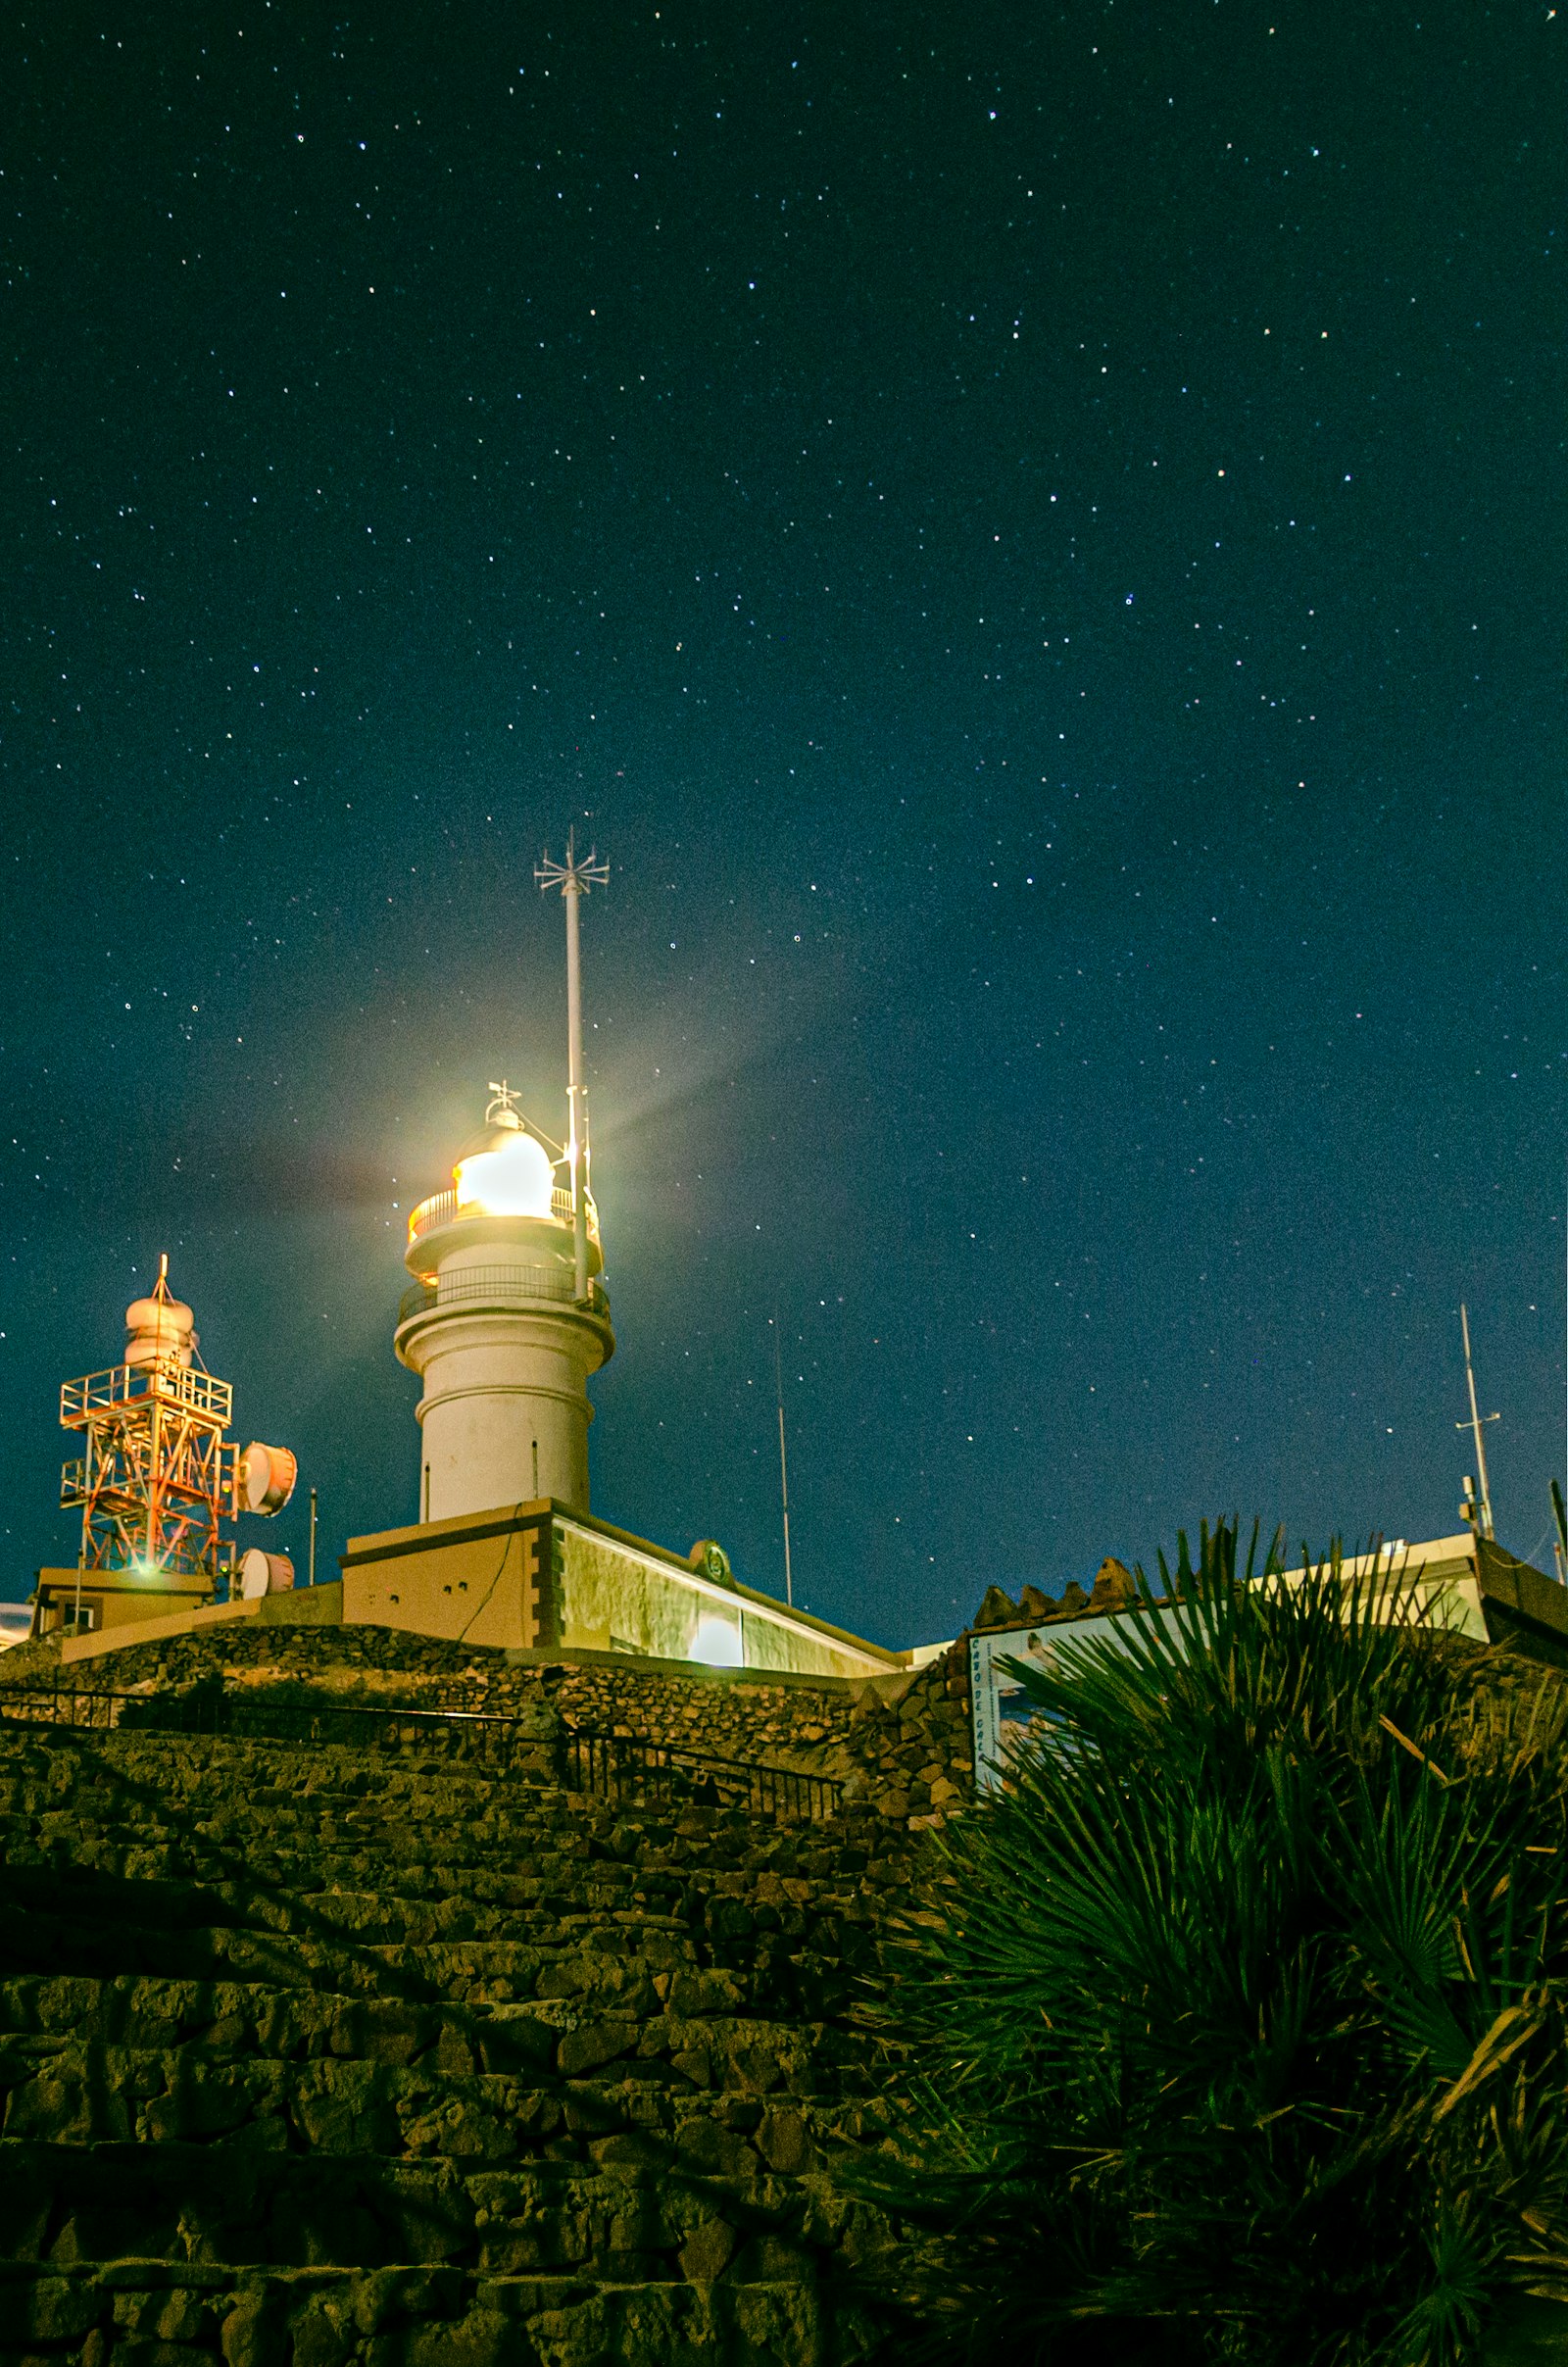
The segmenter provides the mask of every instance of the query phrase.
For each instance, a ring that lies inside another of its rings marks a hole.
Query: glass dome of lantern
[[[554,1167],[544,1144],[524,1126],[506,1088],[501,1087],[487,1110],[484,1131],[457,1161],[454,1170],[456,1211],[551,1219]]]

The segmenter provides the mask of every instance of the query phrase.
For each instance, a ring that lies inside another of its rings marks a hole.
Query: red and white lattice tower
[[[83,1435],[83,1454],[62,1470],[61,1506],[82,1511],[79,1570],[133,1573],[146,1579],[163,1572],[206,1580],[213,1593],[233,1579],[236,1547],[224,1528],[241,1510],[272,1515],[282,1509],[295,1486],[296,1460],[290,1452],[254,1443],[242,1449],[225,1438],[232,1411],[232,1385],[208,1372],[200,1361],[192,1309],[169,1292],[166,1256],[153,1294],[133,1302],[126,1312],[128,1338],[123,1361],[62,1386],[60,1422]]]

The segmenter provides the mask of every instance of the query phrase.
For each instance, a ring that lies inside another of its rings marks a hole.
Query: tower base
[[[527,1651],[597,1650],[676,1661],[840,1676],[883,1674],[904,1664],[900,1656],[734,1582],[723,1555],[707,1541],[686,1558],[546,1498],[350,1540],[342,1559],[344,1618],[469,1644]]]

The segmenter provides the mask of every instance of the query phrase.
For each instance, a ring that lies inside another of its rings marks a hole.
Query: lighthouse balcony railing
[[[454,1189],[431,1196],[416,1206],[409,1219],[409,1235],[411,1242],[437,1228],[453,1223],[466,1213],[483,1213],[479,1203],[462,1202]],[[551,1193],[551,1214],[553,1219],[569,1229],[573,1224],[573,1205],[570,1190],[556,1188]],[[586,1229],[589,1239],[597,1246],[601,1245],[597,1208],[591,1193],[585,1193]]]
[[[130,1410],[156,1400],[226,1427],[232,1412],[232,1386],[196,1366],[182,1364],[172,1356],[146,1363],[122,1363],[63,1384],[61,1395],[61,1424],[73,1428],[84,1427],[92,1418]]]
[[[399,1325],[438,1308],[461,1305],[472,1307],[524,1308],[541,1303],[574,1305],[573,1275],[568,1267],[511,1266],[466,1269],[441,1276],[432,1284],[416,1284],[401,1296],[398,1313]],[[593,1313],[608,1317],[609,1300],[598,1280],[590,1283],[587,1304]]]

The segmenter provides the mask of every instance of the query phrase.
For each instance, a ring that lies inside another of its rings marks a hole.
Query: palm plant
[[[874,2014],[893,2048],[895,2116],[871,2187],[929,2240],[901,2253],[904,2294],[938,2353],[967,2359],[1240,2361],[1258,2367],[1444,2367],[1471,2356],[1494,2298],[1512,2286],[1568,2298],[1568,1802],[1556,1680],[1500,1702],[1477,1679],[1478,1655],[1402,1620],[1401,1583],[1353,1579],[1336,1553],[1287,1585],[1274,1553],[1238,1571],[1236,1528],[1222,1522],[1149,1585],[1115,1636],[1066,1647],[1054,1672],[1016,1665],[1038,1711],[1002,1789],[936,1839],[923,1891],[893,1950]]]

